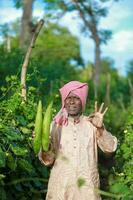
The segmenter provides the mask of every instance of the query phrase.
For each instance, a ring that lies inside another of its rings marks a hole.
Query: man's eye
[[[67,101],[74,100],[80,100],[80,98],[76,97],[67,97],[66,99]]]
[[[74,98],[75,100],[79,100],[81,98],[75,97]]]
[[[70,101],[71,98],[67,97],[69,98],[66,98],[67,103],[69,101]]]

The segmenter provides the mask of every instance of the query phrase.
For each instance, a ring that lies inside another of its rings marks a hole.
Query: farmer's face
[[[68,115],[74,117],[80,115],[82,112],[82,103],[79,97],[73,93],[71,92],[70,92],[65,101],[65,107],[68,113]]]

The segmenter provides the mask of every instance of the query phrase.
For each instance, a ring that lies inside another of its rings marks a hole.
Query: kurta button
[[[73,147],[76,148],[76,146]]]

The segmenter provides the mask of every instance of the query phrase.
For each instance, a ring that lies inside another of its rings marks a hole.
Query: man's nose
[[[74,98],[71,98],[70,100],[70,104],[73,104],[74,102]]]

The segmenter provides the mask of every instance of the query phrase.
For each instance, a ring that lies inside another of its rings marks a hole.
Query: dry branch
[[[22,67],[21,76],[21,86],[22,90],[21,91],[21,95],[23,100],[26,101],[26,74],[29,61],[32,50],[34,48],[35,42],[42,27],[44,23],[44,20],[41,20],[37,23],[36,28],[33,34],[30,44],[26,53]]]

